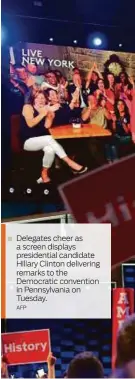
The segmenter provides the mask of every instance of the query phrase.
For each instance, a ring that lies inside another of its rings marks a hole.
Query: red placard
[[[50,348],[50,332],[47,328],[43,330],[25,331],[21,332],[7,333],[2,334],[2,353],[6,359],[7,364],[10,365],[26,364],[31,363],[42,362],[46,362],[47,360],[48,355],[51,349]]]
[[[135,155],[122,159],[117,163],[111,165],[107,165],[103,167],[69,182],[59,187],[60,193],[66,205],[68,211],[72,214],[78,223],[96,223],[107,222],[112,224],[112,267],[135,256]]]
[[[112,318],[112,369],[116,368],[115,367],[116,351],[117,334],[122,322],[126,319],[125,318],[134,313],[134,289],[128,288],[115,288],[117,289],[113,289],[113,308],[112,306],[113,311]]]

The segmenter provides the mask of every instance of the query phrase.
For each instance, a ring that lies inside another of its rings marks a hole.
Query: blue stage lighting
[[[5,42],[7,38],[7,31],[3,25],[1,25],[1,44],[3,45]]]
[[[87,40],[87,44],[88,48],[94,48],[92,49],[96,48],[97,50],[97,48],[101,49],[102,47],[102,49],[107,48],[108,43],[106,35],[103,34],[103,33],[96,31],[96,32],[89,34]]]
[[[97,37],[93,39],[93,43],[95,46],[99,46],[103,43],[102,42],[101,38]]]

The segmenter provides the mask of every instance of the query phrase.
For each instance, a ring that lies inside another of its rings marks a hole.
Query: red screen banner
[[[134,313],[134,289],[128,288],[115,288],[117,289],[113,289],[113,303],[112,310],[113,308],[112,320],[112,369],[116,368],[115,367],[116,351],[116,346],[117,334],[120,327],[125,318]]]
[[[127,158],[121,159],[118,163],[114,163],[112,166],[108,165],[94,171],[63,185],[59,189],[60,193],[66,205],[67,210],[72,214],[78,223],[99,223],[103,222],[112,224],[112,267],[135,256],[135,154]]]
[[[5,358],[6,358],[6,362],[10,365],[24,364],[40,362],[46,362],[47,360],[48,355],[51,349],[50,346],[50,333],[48,329],[43,330],[25,331],[21,332],[7,333],[2,334],[2,352]]]

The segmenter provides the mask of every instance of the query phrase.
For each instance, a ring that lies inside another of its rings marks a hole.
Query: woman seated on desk
[[[87,121],[91,124],[103,127],[104,128],[106,128],[108,125],[108,120],[111,120],[111,116],[107,109],[106,108],[106,99],[101,94],[98,99],[98,101],[94,95],[90,95],[89,97],[88,95],[88,107],[82,111],[82,119],[85,123]]]
[[[53,126],[66,125],[71,123],[73,118],[81,118],[81,114],[82,110],[80,107],[79,98],[79,91],[76,89],[74,93],[72,95],[72,99],[70,103],[66,102],[67,103],[60,104],[59,93],[57,93],[57,91],[50,89],[49,88],[46,92],[48,99],[49,105],[50,105],[53,112],[54,112],[53,125]]]
[[[54,116],[54,111],[58,108],[55,104],[55,109],[47,104],[47,100],[43,92],[40,91],[31,97],[31,103],[23,105],[22,115],[21,134],[23,145],[24,150],[29,151],[38,151],[42,150],[44,154],[42,164],[41,178],[44,183],[50,182],[48,171],[52,164],[54,160],[55,154],[66,163],[72,169],[74,173],[81,173],[86,172],[87,168],[81,166],[68,157],[66,153],[62,147],[58,142],[54,140],[49,131],[49,129],[52,124]]]

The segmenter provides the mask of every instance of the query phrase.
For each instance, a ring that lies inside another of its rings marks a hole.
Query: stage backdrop
[[[72,69],[77,66],[82,72],[87,73],[91,69],[93,62],[96,62],[100,72],[104,72],[107,63],[107,67],[111,65],[109,68],[117,77],[123,68],[129,76],[132,76],[135,80],[135,54],[133,53],[98,50],[81,48],[79,47],[69,47],[50,45],[30,43],[20,43],[10,49],[10,53],[11,61],[15,58],[15,63],[20,63],[25,66],[27,66],[27,64],[36,62],[39,69],[39,73],[44,73],[45,69],[47,66],[52,69],[57,69],[61,70],[68,79],[71,78]]]
[[[26,152],[23,148],[24,140],[22,135],[25,131],[21,129],[22,124],[21,120],[24,103],[28,103],[32,100],[30,95],[35,93],[40,87],[45,89],[49,87],[57,90],[57,95],[60,102],[60,112],[55,111],[55,117],[52,126],[60,125],[75,124],[74,119],[79,119],[82,124],[82,108],[88,105],[88,95],[96,93],[95,88],[98,89],[98,79],[101,75],[104,80],[104,84],[106,89],[106,73],[114,73],[116,84],[120,81],[120,73],[124,72],[129,87],[128,91],[132,93],[133,82],[135,82],[135,54],[120,52],[89,49],[81,48],[29,43],[23,43],[21,42],[9,48],[9,60],[10,72],[8,80],[10,90],[8,92],[10,96],[5,105],[5,114],[10,113],[10,126],[3,122],[3,128],[6,142],[3,151],[3,161],[7,166],[2,194],[3,201],[16,201],[20,201],[25,198],[29,199],[27,195],[27,188],[32,188],[31,198],[37,201],[44,197],[44,190],[39,194],[39,190],[44,187],[37,188],[37,181],[40,177],[42,162],[42,151],[34,152]],[[106,163],[104,151],[104,138],[98,138],[100,139],[96,154],[91,151],[91,155],[87,153],[86,142],[86,138],[78,138],[80,145],[71,137],[70,144],[67,136],[64,141],[61,138],[61,143],[68,156],[75,156],[76,161],[82,165],[92,169],[96,166]],[[56,170],[53,166],[52,170],[51,185],[52,197],[48,201],[50,194],[46,197],[45,201],[55,205],[61,205],[61,201],[57,189],[60,184],[69,180],[72,176],[69,170],[64,169],[63,172]],[[72,115],[77,113],[79,116],[70,117],[69,106],[75,89],[78,84],[73,84],[72,80],[74,80],[73,73],[74,68],[79,69],[81,75],[82,81],[79,98],[79,105],[73,110]],[[98,73],[96,81],[87,82],[88,88],[86,88],[86,79],[88,73],[92,67]],[[55,73],[54,82],[46,75],[50,69]],[[45,90],[48,103],[52,105],[54,100],[50,100],[47,92]],[[116,91],[111,90],[116,100]],[[7,146],[7,140],[10,141],[10,150]],[[113,87],[120,90],[124,88],[119,86]],[[129,95],[131,99],[127,99],[130,104],[133,95]],[[36,68],[29,65],[36,63]],[[61,82],[58,70],[62,75]],[[113,107],[112,114],[115,110],[115,107]],[[9,188],[13,189],[12,194]],[[106,93],[103,89],[101,92]]]

